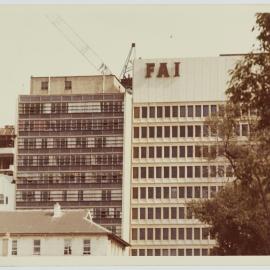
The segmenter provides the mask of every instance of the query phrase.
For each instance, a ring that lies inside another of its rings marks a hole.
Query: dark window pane
[[[147,127],[141,127],[141,138],[147,138]]]
[[[202,189],[202,198],[208,198],[208,186],[203,186]]]
[[[146,158],[146,147],[141,147],[141,158]]]
[[[156,167],[156,178],[161,178],[162,177],[161,172],[161,167]]]
[[[162,138],[162,133],[163,135],[162,131],[162,127],[159,126],[155,128],[157,128],[157,138]]]
[[[163,210],[163,219],[169,219],[169,208],[168,207],[164,207]]]
[[[172,109],[172,116],[174,117],[178,117],[178,106],[173,106]]]
[[[180,137],[183,137],[184,139],[185,135],[185,126],[180,126]]]
[[[139,138],[139,127],[134,127],[134,138]]]
[[[207,105],[203,105],[203,115],[204,117],[208,117],[209,115],[209,106]]]
[[[197,187],[194,187],[195,198],[199,198],[202,196],[200,194],[201,190],[200,186],[195,186]]]
[[[154,138],[155,136],[155,127],[149,127],[149,138]]]
[[[199,166],[195,166],[195,176],[196,178],[200,178],[201,176],[201,167]]]
[[[162,106],[158,106],[157,109],[157,118],[162,118],[163,116],[163,107]]]
[[[165,117],[169,118],[170,116],[170,106],[165,106]]]
[[[184,106],[180,106],[180,117],[186,117],[186,107]]]
[[[171,210],[171,219],[176,219],[177,217],[177,208],[176,207],[172,207]]]
[[[137,234],[137,228],[132,228],[132,240],[137,240],[138,239]]]
[[[187,166],[187,176],[188,178],[192,178],[193,176],[193,167],[191,166]]]
[[[201,105],[196,105],[195,108],[195,116],[197,117],[201,117]]]
[[[154,209],[152,208],[148,208],[148,219],[153,219],[154,217]]]
[[[193,107],[194,106],[190,105],[188,107],[188,117],[193,117]]]
[[[155,240],[161,240],[161,229],[159,228],[155,228]]]
[[[164,199],[168,199],[169,197],[169,187],[163,187],[163,197]]]
[[[196,125],[195,128],[195,137],[201,137],[201,126]]]
[[[161,199],[161,187],[156,187],[156,199]]]
[[[172,137],[174,138],[178,137],[178,127],[176,126],[172,126]]]
[[[140,190],[140,198],[142,199],[146,199],[146,188],[145,187],[141,187]]]
[[[138,167],[133,167],[133,177],[134,179],[138,179]]]
[[[140,107],[134,107],[134,118],[140,118]]]
[[[148,187],[148,199],[153,199],[154,197],[154,188],[152,187]]]
[[[142,179],[146,178],[146,167],[142,167],[140,168],[141,172],[141,177]]]
[[[169,178],[170,177],[169,173],[170,171],[170,167],[166,166],[164,168],[164,178]]]
[[[162,158],[162,147],[158,147],[160,146],[156,147],[156,157],[158,158]]]
[[[155,107],[151,106],[150,108],[149,106],[149,118],[155,118]]]
[[[147,118],[147,107],[141,107],[142,113],[142,118]]]
[[[217,106],[215,105],[211,105],[211,115],[214,116],[217,114]]]
[[[145,208],[140,208],[140,219],[145,219],[146,217],[146,213]]]
[[[148,167],[148,177],[149,179],[153,179],[154,177],[154,167]]]
[[[169,138],[170,136],[170,126],[165,126],[164,128],[165,138]]]
[[[193,196],[193,187],[186,187],[187,191],[187,198],[192,198]]]
[[[183,187],[179,187],[179,198],[185,198],[185,188]]]
[[[201,151],[201,146],[196,145],[195,148],[195,157],[201,157],[202,156]]]
[[[178,239],[180,240],[184,240],[185,238],[184,232],[184,228],[178,228]]]
[[[138,208],[132,208],[132,219],[138,219]]]
[[[137,188],[133,188],[133,199],[138,199],[138,188],[136,187]]]
[[[185,178],[185,167],[183,166],[179,166],[179,177],[181,178]]]
[[[170,147],[169,146],[165,146],[164,149],[164,157],[166,158],[170,158]]]
[[[188,137],[193,137],[193,126],[189,126],[187,127],[188,129]]]
[[[148,152],[149,158],[154,158],[155,156],[155,150],[154,152],[155,148],[153,147],[149,147],[148,151],[150,152]]]
[[[171,169],[171,177],[173,178],[177,178],[177,167],[176,166],[172,166]]]
[[[133,147],[133,158],[139,158],[139,147]]]
[[[192,240],[193,236],[192,238],[192,228],[186,228],[186,239],[188,240]]]
[[[172,158],[176,158],[178,155],[177,150],[177,146],[172,146]]]
[[[184,158],[186,156],[185,153],[185,146],[179,146],[179,157]]]
[[[193,157],[193,146],[187,146],[187,157]]]
[[[155,208],[155,218],[157,219],[161,219],[161,208],[159,207],[157,208]]]

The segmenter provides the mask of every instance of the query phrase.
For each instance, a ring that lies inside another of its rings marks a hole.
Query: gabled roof
[[[129,244],[114,234],[110,231],[98,224],[97,224],[90,219],[87,211],[83,210],[68,210],[62,211],[62,215],[59,217],[54,217],[52,211],[18,210],[20,211],[4,212],[0,212],[0,235],[10,234],[11,235],[62,235],[66,234],[75,235],[97,235],[95,234],[104,235],[108,235],[109,237],[114,239],[122,245],[127,247]]]

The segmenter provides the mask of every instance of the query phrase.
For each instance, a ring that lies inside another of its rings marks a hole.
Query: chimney
[[[61,217],[63,213],[62,213],[60,204],[58,203],[57,202],[54,206],[53,217]]]

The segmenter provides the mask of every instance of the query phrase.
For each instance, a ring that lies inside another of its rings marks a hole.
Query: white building
[[[222,110],[225,99],[226,84],[229,79],[228,72],[233,67],[237,58],[232,56],[224,57],[200,58],[191,58],[136,60],[134,65],[133,86],[133,145],[131,197],[131,218],[130,239],[132,256],[177,256],[208,255],[215,242],[209,235],[208,228],[197,220],[186,204],[194,199],[205,198],[210,198],[230,179],[231,169],[220,156],[221,150],[216,148],[215,144],[217,137],[213,130],[204,122],[208,116],[218,113]],[[208,158],[208,152],[216,154],[216,159],[210,162]],[[242,125],[242,136],[245,135],[246,125]]]
[[[0,212],[0,255],[3,256],[90,256],[122,256],[126,254],[126,249],[129,244],[108,230],[97,224],[92,221],[92,217],[90,211],[80,210],[73,210],[61,211],[60,205],[56,204],[53,212],[29,210],[22,211],[18,210],[13,212]]]
[[[11,211],[15,210],[15,194],[16,186],[12,176],[4,175],[5,174],[0,174],[0,211]]]

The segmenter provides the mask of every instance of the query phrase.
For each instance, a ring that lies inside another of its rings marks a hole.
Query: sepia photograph
[[[270,251],[270,5],[213,5],[149,4],[112,4],[0,5],[0,215],[0,266],[68,265],[165,265],[229,263],[238,258],[248,264],[253,260],[248,256],[260,256],[269,262]]]

